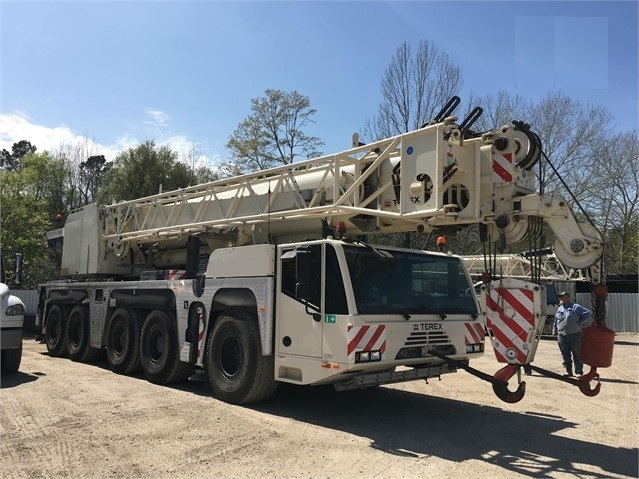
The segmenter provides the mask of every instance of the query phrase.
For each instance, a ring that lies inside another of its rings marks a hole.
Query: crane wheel
[[[66,328],[67,322],[65,313],[67,309],[62,306],[58,305],[52,305],[49,310],[46,317],[46,332],[45,336],[47,349],[50,356],[55,357],[65,357],[68,353],[66,334]]]
[[[262,356],[259,329],[256,316],[240,311],[233,311],[218,318],[208,338],[204,360],[207,374],[208,381],[216,397],[223,401],[234,404],[243,404],[264,401],[270,398],[274,393],[277,387],[277,383],[274,379],[274,356]]]
[[[112,371],[121,374],[130,374],[139,370],[140,366],[140,327],[136,311],[123,308],[119,308],[112,315],[107,331],[107,358]]]
[[[146,318],[142,327],[141,336],[141,348],[140,352],[142,368],[148,381],[157,384],[167,384],[186,380],[193,370],[193,364],[180,362],[178,339],[174,320],[161,310],[153,310]]]
[[[88,362],[96,359],[101,355],[101,350],[90,347],[90,329],[88,317],[88,312],[86,306],[78,305],[71,309],[67,320],[66,335],[66,340],[68,349],[69,357],[72,361],[83,362]]]

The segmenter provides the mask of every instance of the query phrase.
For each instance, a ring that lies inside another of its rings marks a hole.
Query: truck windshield
[[[442,256],[416,252],[410,252],[351,245],[346,245],[344,250],[359,314],[437,314],[443,317],[450,314],[478,314],[472,285],[468,280],[459,258]]]

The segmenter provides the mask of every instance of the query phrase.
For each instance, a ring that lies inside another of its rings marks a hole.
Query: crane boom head
[[[296,241],[320,236],[322,221],[330,230],[343,223],[350,235],[414,231],[455,230],[474,224],[484,225],[488,237],[504,246],[529,242],[538,236],[543,222],[551,228],[557,239],[555,250],[560,260],[569,267],[584,268],[596,262],[602,251],[602,237],[594,228],[577,223],[566,201],[559,196],[538,194],[535,187],[535,176],[531,170],[541,156],[541,140],[524,122],[517,122],[480,134],[471,134],[467,119],[459,126],[455,117],[447,117],[414,131],[366,144],[354,141],[353,148],[336,154],[107,206],[90,205],[69,215],[66,223],[62,274],[133,274],[142,267],[183,264],[187,240],[196,234],[209,251],[221,246]]]

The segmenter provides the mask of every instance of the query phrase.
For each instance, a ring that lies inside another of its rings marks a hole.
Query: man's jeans
[[[571,333],[573,334],[557,335],[557,340],[563,359],[563,363],[568,373],[572,374],[572,364],[574,360],[575,373],[579,375],[583,374],[583,364],[580,359],[580,355],[581,333]]]

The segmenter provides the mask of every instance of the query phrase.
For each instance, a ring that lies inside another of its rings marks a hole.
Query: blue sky
[[[461,67],[464,84],[462,100],[471,93],[484,94],[504,90],[536,101],[551,91],[559,91],[580,101],[605,106],[615,118],[611,126],[616,132],[638,129],[638,2],[600,1],[475,2],[291,1],[135,1],[0,1],[0,147],[9,149],[13,143],[26,138],[42,150],[54,150],[83,136],[94,139],[97,151],[112,159],[117,152],[151,138],[184,153],[193,146],[209,164],[229,156],[224,146],[236,126],[250,113],[250,99],[262,96],[265,89],[296,90],[309,97],[317,112],[315,124],[304,132],[323,138],[325,155],[349,148],[351,137],[375,112],[380,100],[380,77],[398,46],[405,40],[416,47],[420,40],[429,40]]]

